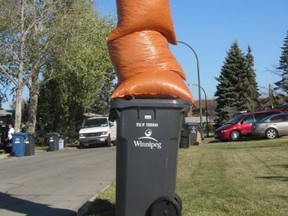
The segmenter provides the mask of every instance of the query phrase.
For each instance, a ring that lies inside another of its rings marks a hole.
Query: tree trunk
[[[30,89],[29,97],[28,110],[28,121],[26,124],[27,128],[27,132],[30,133],[35,133],[36,124],[37,120],[36,116],[37,116],[38,99],[39,93],[39,84],[34,84]]]
[[[21,131],[22,111],[22,103],[23,83],[23,79],[24,59],[25,40],[24,27],[24,3],[25,2],[21,1],[21,28],[20,47],[19,65],[18,78],[18,83],[16,93],[15,120],[15,132],[19,132]]]
[[[16,97],[15,114],[15,124],[14,126],[15,132],[20,132],[21,130],[22,111],[22,96],[23,86],[23,82],[20,82],[20,78],[19,80],[16,92]],[[19,73],[20,75],[20,72]]]

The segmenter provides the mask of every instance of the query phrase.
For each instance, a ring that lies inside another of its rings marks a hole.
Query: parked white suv
[[[80,130],[79,131],[79,138],[80,146],[83,147],[87,147],[99,145],[103,145],[103,144],[108,147],[109,147],[113,144],[111,143],[116,143],[116,122],[113,122],[109,121],[109,117],[105,116],[100,116],[102,117],[96,116],[98,117],[92,117],[84,119]]]

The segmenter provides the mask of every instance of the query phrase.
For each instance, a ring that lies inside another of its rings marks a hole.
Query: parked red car
[[[259,121],[273,114],[283,113],[283,111],[279,109],[274,109],[272,110],[268,110],[253,112],[242,113],[237,115],[233,118],[226,124],[216,129],[214,138],[223,141],[231,140],[229,141],[235,141],[239,140],[242,136],[248,136],[252,135],[252,123],[255,122]]]

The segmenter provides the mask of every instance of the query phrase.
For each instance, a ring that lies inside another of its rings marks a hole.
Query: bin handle
[[[184,106],[180,111],[182,113],[186,113],[190,110],[190,106],[193,104],[191,102],[187,101],[187,102]]]

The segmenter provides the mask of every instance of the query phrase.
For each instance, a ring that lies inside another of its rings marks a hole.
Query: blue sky
[[[196,52],[199,59],[201,86],[206,90],[208,100],[213,98],[216,90],[217,82],[214,78],[219,76],[223,63],[232,43],[237,40],[242,51],[246,53],[249,44],[253,52],[256,74],[256,78],[260,92],[263,93],[267,92],[268,86],[281,78],[270,71],[274,71],[274,66],[278,64],[284,39],[288,30],[288,1],[286,0],[218,0],[200,0],[196,1],[190,0],[171,0],[170,2],[175,31],[178,40],[182,41],[190,45]],[[181,44],[176,45],[171,45],[171,49],[186,74],[187,82],[197,84],[197,68],[195,56],[189,48]],[[117,20],[116,5],[116,0],[96,0],[95,8],[102,15],[115,17]],[[198,99],[198,87],[192,85],[190,89],[196,99]]]

